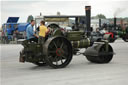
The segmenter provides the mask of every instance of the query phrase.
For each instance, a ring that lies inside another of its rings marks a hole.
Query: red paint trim
[[[104,34],[110,34],[112,38],[114,38],[114,34],[112,32],[108,32]]]
[[[62,55],[58,53],[58,49],[59,51],[60,49],[61,53],[63,53],[62,50],[60,48],[57,48],[56,53],[57,56],[61,56]]]

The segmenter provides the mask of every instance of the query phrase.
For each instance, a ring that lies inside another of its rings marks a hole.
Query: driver
[[[39,43],[43,44],[45,40],[46,34],[48,31],[47,27],[45,26],[45,22],[43,21],[40,22],[39,33]]]
[[[31,21],[30,25],[27,26],[26,31],[27,36],[27,40],[31,41],[38,42],[38,36],[35,34],[33,26],[34,26],[35,22],[36,21],[32,20]]]

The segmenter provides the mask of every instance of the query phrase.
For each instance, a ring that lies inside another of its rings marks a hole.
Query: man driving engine
[[[38,36],[35,34],[33,26],[35,25],[35,21],[33,20],[32,19],[30,25],[28,25],[26,30],[27,40],[29,40],[31,43],[31,41],[38,42]]]

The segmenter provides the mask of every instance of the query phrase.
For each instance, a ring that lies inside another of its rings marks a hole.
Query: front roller
[[[89,62],[98,63],[108,63],[112,60],[114,52],[113,51],[112,47],[107,43],[106,44],[103,42],[101,43],[96,43],[91,47],[90,47],[86,50],[84,55],[86,56],[87,60],[91,61]]]
[[[49,38],[45,43],[43,48],[43,52],[45,56],[45,60],[48,65],[54,68],[61,68],[65,67],[69,64],[72,59],[72,45],[71,44],[66,38],[62,37],[52,37],[54,38]]]

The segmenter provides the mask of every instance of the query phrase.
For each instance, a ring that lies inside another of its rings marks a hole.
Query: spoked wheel
[[[62,37],[54,37],[52,38],[47,40],[44,46],[44,52],[46,56],[45,57],[46,63],[50,66],[54,68],[62,68],[68,65],[70,62],[72,58],[72,45],[71,44],[66,38]]]
[[[47,26],[50,27],[50,28],[55,30],[56,29],[60,28],[59,25],[58,25],[54,23],[51,24]]]
[[[87,60],[91,61],[89,62],[98,63],[108,63],[112,60],[113,56],[113,50],[111,46],[109,44],[108,47],[108,51],[106,53],[106,48],[105,44],[101,46],[98,51],[98,55],[94,56],[96,55],[93,56],[89,55],[86,56]]]

